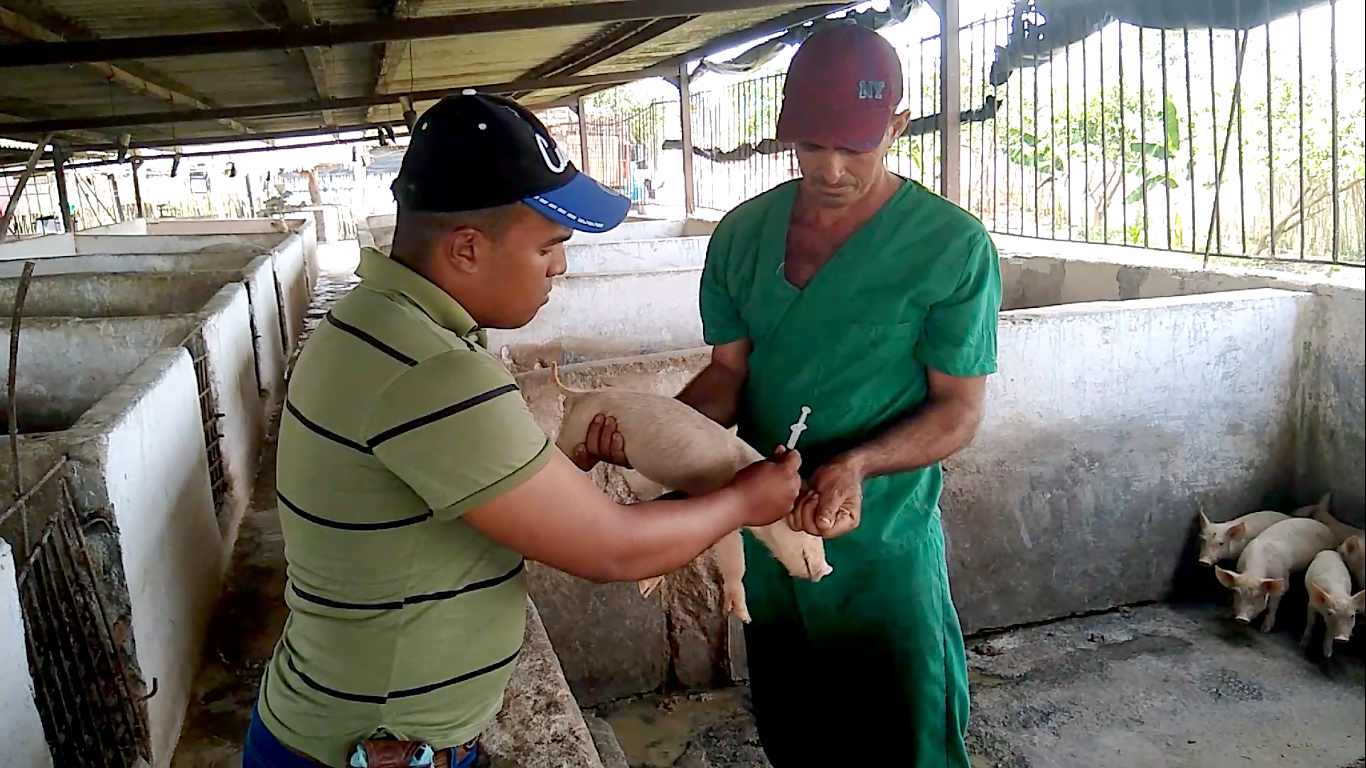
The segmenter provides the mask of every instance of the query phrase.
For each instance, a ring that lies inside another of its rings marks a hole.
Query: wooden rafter
[[[327,67],[324,60],[322,48],[314,46],[302,49],[303,54],[319,99],[326,100],[332,96],[329,84]],[[313,5],[313,0],[282,0],[292,24],[303,26],[317,24],[319,20]],[[337,118],[334,111],[326,109],[323,113],[325,123],[330,126],[337,125]]]
[[[98,72],[103,79],[116,83],[132,92],[148,96],[178,106],[197,109],[213,109],[216,105],[181,92],[164,83],[133,74],[127,70],[104,62],[93,62],[82,65],[93,71]],[[0,28],[25,39],[49,43],[63,42],[67,39],[64,35],[6,8],[0,7]],[[219,122],[239,133],[251,134],[251,130],[236,120],[224,119]]]

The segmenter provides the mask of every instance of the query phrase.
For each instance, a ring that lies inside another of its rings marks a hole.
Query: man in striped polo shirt
[[[419,118],[394,187],[399,212],[391,258],[367,248],[357,272],[363,281],[334,307],[303,349],[291,379],[277,447],[278,506],[286,547],[290,615],[265,677],[245,746],[244,768],[363,765],[356,749],[362,740],[395,739],[417,757],[413,765],[470,766],[478,759],[477,737],[498,711],[524,635],[525,557],[598,582],[635,580],[673,571],[740,526],[770,524],[790,512],[799,488],[797,454],[782,452],[743,471],[729,487],[704,497],[620,506],[601,493],[576,463],[558,451],[535,424],[509,372],[486,348],[484,328],[520,328],[547,302],[552,278],[566,271],[563,244],[574,230],[605,231],[623,221],[630,201],[576,171],[535,116],[511,100],[467,93],[441,100]]]

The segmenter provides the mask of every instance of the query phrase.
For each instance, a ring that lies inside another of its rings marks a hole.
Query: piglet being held
[[[1301,640],[1302,648],[1309,645],[1317,616],[1323,616],[1325,627],[1322,650],[1324,657],[1331,657],[1334,643],[1348,642],[1354,628],[1356,615],[1366,609],[1366,590],[1351,594],[1351,579],[1347,567],[1338,552],[1330,549],[1317,554],[1305,574],[1305,582],[1309,597],[1309,603],[1305,630]]]
[[[692,496],[707,493],[724,486],[742,469],[764,457],[725,428],[673,397],[613,387],[597,390],[583,390],[567,387],[558,376],[558,365],[551,364],[552,380],[564,396],[564,416],[555,444],[568,455],[585,440],[591,422],[598,413],[613,419],[624,442],[626,458],[637,473],[670,491],[680,491]],[[784,520],[770,525],[748,529],[786,569],[792,577],[816,582],[833,571],[825,559],[823,539],[790,528]],[[721,575],[726,609],[748,623],[749,619],[742,580],[745,570],[743,541],[738,530],[718,541],[713,548]],[[641,581],[638,588],[646,596],[662,581],[662,576]]]
[[[1265,610],[1266,614],[1261,626],[1263,632],[1272,632],[1280,600],[1287,590],[1289,575],[1307,569],[1318,552],[1334,549],[1340,540],[1325,524],[1310,518],[1291,518],[1273,524],[1246,546],[1238,560],[1238,572],[1216,567],[1216,575],[1222,585],[1234,592],[1234,609],[1236,621],[1249,623]]]

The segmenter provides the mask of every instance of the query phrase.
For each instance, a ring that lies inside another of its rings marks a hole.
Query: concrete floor
[[[1328,662],[1307,658],[1297,645],[1301,602],[1282,611],[1283,630],[1268,636],[1223,621],[1215,605],[1149,606],[1014,630],[968,641],[973,703],[969,748],[975,768],[1366,768],[1366,670],[1358,651],[1340,653]],[[173,768],[235,768],[260,676],[284,622],[285,561],[274,503],[274,432],[272,428],[252,507],[242,525],[226,593],[217,613]],[[762,768],[767,765],[747,708],[747,692],[743,688],[698,694],[648,697],[597,708],[613,727],[630,768],[676,765],[688,768]],[[310,333],[331,304],[355,283],[356,248],[353,242],[321,246],[322,274],[305,328]]]
[[[1366,670],[1359,654],[1340,653],[1326,663],[1313,651],[1310,659],[1298,648],[1298,626],[1267,635],[1227,622],[1214,605],[1153,605],[1019,629],[968,641],[972,708],[968,746],[973,768],[1354,768],[1366,765]],[[629,768],[768,768],[747,706],[747,690],[739,688],[705,694],[649,696],[599,707],[595,712],[612,726]]]

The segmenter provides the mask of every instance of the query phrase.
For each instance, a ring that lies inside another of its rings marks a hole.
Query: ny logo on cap
[[[859,100],[882,100],[885,87],[885,81],[860,80],[858,84],[858,96]]]

